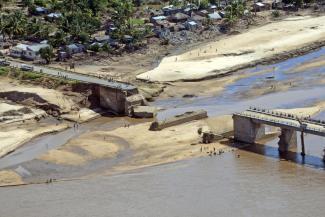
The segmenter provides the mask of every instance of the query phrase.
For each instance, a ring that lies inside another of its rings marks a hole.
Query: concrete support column
[[[281,134],[279,137],[280,139],[278,143],[279,147],[279,151],[281,152],[285,152],[291,150],[293,151],[296,150],[297,146],[297,134],[295,130],[283,129],[281,129]]]
[[[255,143],[255,141],[261,138],[265,135],[265,128],[263,124],[255,123],[253,122],[251,118],[235,115],[233,115],[234,127],[234,139],[237,141],[248,143]]]

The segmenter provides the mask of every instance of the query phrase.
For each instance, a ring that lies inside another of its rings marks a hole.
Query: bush
[[[144,24],[144,20],[142,19],[131,18],[130,20],[130,24],[133,25],[139,25],[139,26]]]
[[[23,74],[22,79],[27,80],[36,80],[42,77],[43,76],[39,73],[33,72],[23,72]]]
[[[34,0],[34,4],[38,6],[45,7],[46,7],[46,2],[43,0]]]
[[[0,76],[4,76],[8,75],[9,69],[8,67],[0,67]]]
[[[99,52],[100,50],[100,46],[96,43],[92,45],[89,47],[89,51],[90,50],[94,52]]]
[[[278,10],[274,10],[273,12],[272,10],[272,15],[275,19],[276,18],[280,16],[280,12]]]

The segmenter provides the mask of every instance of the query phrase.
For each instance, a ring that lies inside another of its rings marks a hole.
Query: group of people
[[[224,150],[220,150],[217,152],[215,147],[213,147],[213,150],[209,149],[211,148],[206,146],[202,147],[202,145],[200,150],[201,152],[206,151],[206,153],[210,156],[219,154],[217,155],[222,155],[220,154],[224,153]]]
[[[63,77],[64,79],[68,79],[68,76],[66,75],[64,75],[60,72],[57,73],[59,77]]]

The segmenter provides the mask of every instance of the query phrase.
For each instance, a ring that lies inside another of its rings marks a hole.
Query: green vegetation
[[[131,18],[130,20],[130,24],[134,26],[135,25],[139,25],[140,26],[144,24],[144,20],[142,19]]]
[[[274,10],[273,12],[272,10],[272,15],[275,19],[276,18],[280,16],[280,12],[278,10]]]
[[[236,0],[238,1],[232,1],[230,5],[227,6],[225,10],[226,12],[225,16],[227,21],[230,25],[234,24],[236,21],[244,15],[244,12],[246,8],[246,4],[240,0]]]
[[[33,72],[20,72],[22,73],[22,77],[20,77],[24,80],[36,80],[41,78],[42,76],[43,78],[43,75],[39,73]]]
[[[7,76],[9,72],[9,68],[7,67],[0,67],[0,76]]]
[[[45,63],[49,64],[54,56],[55,56],[53,52],[53,48],[51,46],[49,47],[48,47],[40,49],[40,54],[41,58],[42,58],[47,62]]]
[[[43,85],[48,87],[49,88],[56,88],[63,85],[75,85],[79,84],[79,82],[75,80],[64,79],[62,78],[45,75],[41,73],[32,71],[23,71],[19,69],[15,68],[5,67],[0,67],[0,76],[9,76],[10,78],[17,79],[23,81],[34,82],[37,84]]]

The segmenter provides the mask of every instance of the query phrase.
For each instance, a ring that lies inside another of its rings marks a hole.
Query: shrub
[[[99,52],[100,50],[100,46],[96,43],[92,45],[88,48],[92,51],[95,52]]]
[[[280,16],[280,12],[278,10],[274,10],[273,12],[272,10],[272,15],[275,19],[276,18]]]
[[[8,75],[9,69],[10,68],[4,67],[0,67],[0,76],[4,76]]]
[[[42,77],[43,76],[39,73],[33,72],[23,72],[23,74],[22,79],[27,80],[36,80]]]

